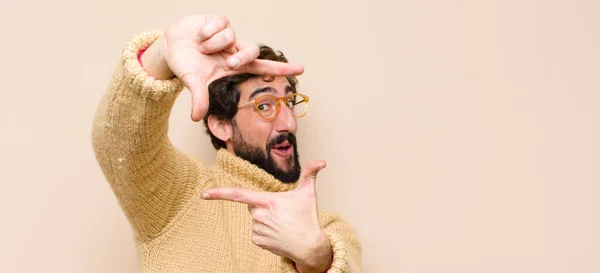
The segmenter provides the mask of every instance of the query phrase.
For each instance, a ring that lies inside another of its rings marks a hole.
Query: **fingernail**
[[[198,48],[200,52],[204,52],[204,48],[201,44]]]
[[[210,198],[210,194],[205,192],[206,193],[202,193],[201,197],[204,199],[206,199]]]
[[[237,58],[231,58],[230,60],[229,58],[229,63],[230,67],[235,68],[240,64],[240,60]]]

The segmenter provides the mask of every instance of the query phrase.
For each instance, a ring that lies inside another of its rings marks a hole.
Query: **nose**
[[[279,132],[285,132],[296,133],[297,126],[296,119],[291,109],[287,107],[287,105],[283,102],[281,102],[280,109],[280,111],[275,121],[275,129]]]

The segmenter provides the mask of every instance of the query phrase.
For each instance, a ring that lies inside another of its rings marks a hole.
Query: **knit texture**
[[[215,166],[208,167],[196,159],[181,152],[174,147],[168,137],[168,119],[175,101],[183,86],[181,79],[157,80],[148,75],[137,59],[140,49],[149,47],[163,32],[151,30],[139,34],[126,44],[110,84],[97,110],[92,129],[93,146],[97,160],[117,199],[133,229],[142,272],[295,272],[292,260],[275,255],[251,243],[251,218],[246,205],[227,201],[203,200],[199,195],[205,189],[219,187],[237,187],[259,191],[282,192],[294,189],[297,184],[286,184],[279,181],[267,172],[223,149],[218,152]],[[340,217],[330,213],[319,211],[320,222],[331,244],[334,256],[329,272],[361,272],[361,249],[359,241],[352,227]]]

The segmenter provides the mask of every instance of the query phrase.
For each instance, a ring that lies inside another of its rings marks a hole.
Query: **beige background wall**
[[[321,208],[340,212],[355,226],[363,243],[365,272],[456,273],[505,272],[600,273],[600,27],[600,1],[560,1],[441,1],[188,1],[86,1],[60,0],[31,2],[3,1],[0,10],[2,96],[0,100],[1,213],[0,238],[0,272],[137,272],[135,251],[129,226],[95,162],[91,148],[90,133],[93,114],[125,42],[136,32],[149,28],[162,28],[188,13],[222,13],[228,15],[240,38],[271,44],[307,67],[301,79],[301,90],[312,97],[309,115],[299,122],[302,160],[325,158],[330,165],[320,176],[318,189]],[[173,111],[171,137],[180,148],[212,164],[214,153],[200,124],[189,121],[190,93],[184,92]]]

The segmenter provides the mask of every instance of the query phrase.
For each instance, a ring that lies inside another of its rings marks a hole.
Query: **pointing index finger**
[[[304,71],[304,67],[298,64],[281,62],[259,59],[257,59],[252,62],[240,68],[243,72],[248,73],[259,75],[278,76],[296,76],[302,74]]]
[[[202,193],[201,197],[206,200],[223,200],[235,202],[255,206],[265,206],[267,198],[266,193],[261,192],[257,192],[245,189],[235,188],[217,188],[215,189],[209,189]]]

